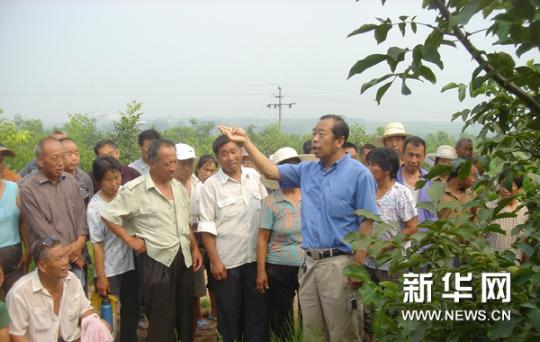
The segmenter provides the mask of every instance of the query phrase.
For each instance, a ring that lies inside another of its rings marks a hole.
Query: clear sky
[[[374,101],[375,89],[360,96],[359,90],[362,83],[388,70],[385,64],[364,75],[347,80],[348,71],[355,61],[375,52],[384,52],[390,46],[414,46],[415,37],[403,39],[398,31],[390,34],[388,43],[377,46],[371,33],[346,39],[346,35],[364,23],[374,22],[376,17],[397,17],[403,14],[417,15],[421,18],[428,18],[432,15],[420,9],[420,0],[389,0],[383,8],[379,0],[266,0],[99,1],[42,1],[4,0],[0,3],[0,106],[9,117],[15,114],[56,122],[64,120],[67,113],[116,113],[132,100],[144,103],[145,119],[196,117],[276,117],[276,110],[267,108],[266,104],[274,102],[278,84],[282,86],[286,102],[296,102],[295,107],[283,110],[286,117],[316,117],[329,112],[368,120],[449,121],[452,113],[465,106],[457,101],[455,92],[440,94],[440,88],[449,81],[467,82],[474,65],[464,53],[445,49],[445,69],[439,76],[438,85],[411,83],[412,96],[401,96],[398,84],[390,90],[380,106]]]

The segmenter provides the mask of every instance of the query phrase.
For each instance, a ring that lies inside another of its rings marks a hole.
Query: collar
[[[197,185],[202,184],[202,183],[193,173],[191,176],[191,180],[194,185]]]
[[[238,182],[232,178],[224,172],[222,168],[220,168],[218,172],[217,171],[216,176],[221,184],[225,184],[226,182],[230,180],[236,182]],[[247,169],[242,166],[241,169],[241,182],[243,182],[246,178],[250,178],[250,175]]]
[[[37,172],[36,176],[39,183],[40,184],[42,184],[48,182],[53,183],[52,181],[45,176],[41,170],[42,169],[39,169],[35,172]],[[67,173],[63,172],[59,178],[59,181],[61,181],[66,178]]]
[[[351,160],[351,157],[349,153],[345,153],[343,157],[337,160],[332,164],[328,170],[329,171],[335,168],[337,168],[338,165],[344,162]],[[322,161],[322,160],[317,161],[323,170],[327,170],[325,167],[323,162]]]
[[[149,172],[148,174],[144,175],[145,179],[145,182],[146,190],[148,190],[152,188],[156,188],[155,184]]]
[[[39,291],[49,293],[45,288],[41,282],[39,276],[37,267],[32,273],[32,280],[31,278],[32,286],[32,290],[34,293]],[[65,284],[71,280],[71,272],[68,272],[68,274],[66,278],[64,278],[64,286],[65,288]]]

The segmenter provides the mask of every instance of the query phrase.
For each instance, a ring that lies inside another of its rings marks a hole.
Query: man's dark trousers
[[[223,281],[213,281],[214,288],[217,306],[218,330],[224,342],[242,341],[249,342],[264,342],[269,340],[269,331],[265,296],[256,290],[256,263],[250,263],[233,268],[227,270],[227,280]]]
[[[177,338],[183,342],[192,342],[193,336],[193,269],[186,267],[182,252],[180,248],[171,265],[167,267],[151,258],[146,254],[141,254],[137,259],[140,284],[145,309],[149,322],[148,335],[147,340],[154,342],[176,342]]]

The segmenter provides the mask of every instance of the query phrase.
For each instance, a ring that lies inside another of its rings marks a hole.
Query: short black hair
[[[512,178],[512,180],[516,185],[519,189],[521,189],[523,185],[523,176],[518,175],[514,175]],[[499,176],[499,183],[502,183],[506,177],[505,176],[504,174]]]
[[[113,140],[109,139],[105,139],[97,142],[93,149],[96,156],[98,156],[99,152],[100,149],[105,146],[109,145],[113,147],[114,149],[118,149],[117,145],[116,144]]]
[[[33,242],[31,248],[32,257],[36,265],[40,261],[44,260],[47,256],[48,251],[56,246],[61,244],[60,240],[54,236],[50,236],[45,238],[39,239]]]
[[[203,167],[203,166],[209,162],[213,162],[217,168],[219,164],[215,157],[209,154],[205,154],[199,158],[196,168],[197,171]]]
[[[152,161],[157,162],[159,149],[163,146],[167,147],[171,147],[175,149],[176,149],[175,143],[167,139],[166,139],[159,138],[152,141],[148,150],[148,160]]]
[[[303,144],[303,154],[310,154],[312,149],[312,141],[311,139],[306,141]]]
[[[223,145],[224,145],[232,141],[225,135],[219,135],[214,141],[212,145],[212,150],[216,156],[217,154],[218,156],[219,150]],[[241,145],[239,143],[235,143],[239,146]]]
[[[420,137],[416,136],[410,136],[406,138],[403,144],[403,152],[405,152],[407,145],[411,144],[412,145],[416,147],[421,146],[425,147],[424,148],[424,154],[427,150],[427,148],[425,140]]]
[[[105,176],[107,172],[113,170],[121,172],[121,165],[119,161],[114,158],[109,156],[106,156],[95,159],[92,166],[92,170],[94,177],[96,181],[101,182]]]
[[[139,146],[142,146],[146,140],[156,140],[161,139],[161,135],[160,134],[157,130],[153,129],[148,129],[146,130],[141,132],[138,137],[138,142]]]
[[[362,145],[359,150],[360,153],[362,154],[365,150],[369,150],[371,151],[375,149],[377,147],[372,144],[367,143],[367,144]]]
[[[320,117],[319,120],[323,120],[332,119],[334,120],[334,124],[332,127],[332,132],[336,138],[343,137],[344,137],[345,142],[346,142],[349,136],[350,129],[349,128],[348,124],[347,124],[342,116],[333,114],[327,114]]]
[[[380,148],[376,148],[370,151],[366,158],[366,162],[369,164],[374,164],[380,167],[384,172],[390,172],[391,179],[396,179],[397,175],[400,165],[400,160],[398,154],[392,149],[382,147]]]
[[[345,149],[349,148],[353,148],[358,154],[358,149],[356,145],[350,142],[346,141],[343,145],[344,150]]]

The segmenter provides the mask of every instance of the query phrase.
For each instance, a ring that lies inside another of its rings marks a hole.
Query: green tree
[[[427,146],[428,151],[426,152],[434,152],[437,148],[438,147],[442,145],[447,145],[454,146],[455,142],[455,138],[450,136],[447,132],[443,131],[438,131],[434,133],[429,133],[425,138],[425,139]]]
[[[127,106],[125,111],[120,113],[120,119],[113,122],[113,139],[119,148],[121,161],[125,164],[128,164],[139,158],[140,154],[138,146],[138,141],[137,139],[140,132],[139,126],[141,117],[143,113],[141,110],[143,104],[133,101],[125,106]]]
[[[377,44],[385,41],[390,30],[398,30],[402,34],[423,34],[422,43],[411,46],[392,46],[384,53],[371,54],[360,60],[351,68],[349,77],[362,73],[367,69],[385,61],[391,72],[365,82],[360,89],[362,93],[381,83],[374,98],[379,104],[388,89],[397,82],[404,96],[412,92],[407,83],[411,81],[426,81],[436,84],[436,72],[433,67],[444,68],[441,50],[442,46],[463,47],[477,66],[467,84],[458,82],[445,85],[441,91],[457,89],[458,100],[463,101],[467,96],[478,99],[479,105],[454,113],[453,119],[462,119],[467,127],[474,124],[483,126],[477,140],[487,174],[478,179],[474,186],[476,198],[464,207],[478,207],[476,221],[466,214],[462,205],[454,206],[461,213],[456,218],[424,224],[429,232],[415,234],[413,247],[406,251],[401,248],[405,238],[400,235],[394,241],[386,243],[357,234],[349,237],[356,248],[366,248],[381,261],[391,260],[393,272],[409,270],[419,272],[421,266],[429,262],[433,266],[434,280],[449,272],[473,273],[473,288],[480,289],[479,273],[508,271],[512,278],[512,302],[504,305],[480,302],[477,290],[474,298],[458,306],[451,301],[436,300],[428,304],[409,306],[403,304],[403,291],[396,284],[389,282],[374,284],[360,267],[347,268],[347,274],[363,279],[365,283],[360,290],[364,300],[375,311],[374,328],[378,340],[450,340],[455,341],[488,340],[536,341],[540,337],[540,194],[537,190],[540,184],[540,65],[533,60],[523,64],[515,57],[540,48],[540,2],[531,0],[423,0],[423,7],[435,13],[433,22],[420,22],[414,17],[403,15],[396,19],[378,18],[376,23],[364,24],[349,36],[373,31]],[[502,214],[503,200],[495,209],[485,205],[497,198],[495,186],[500,176],[508,188],[517,175],[525,175],[525,188],[519,199],[529,209],[529,218],[526,224],[518,226],[512,233],[523,236],[514,245],[528,257],[516,266],[516,256],[512,251],[494,252],[484,236],[489,232],[502,233],[500,226],[492,221],[512,214]],[[405,321],[396,315],[401,309],[510,309],[512,314],[511,320],[482,322],[474,321],[455,322]],[[431,189],[432,203],[419,203],[421,207],[435,212],[440,206],[442,184]],[[477,49],[469,37],[482,33],[494,41],[490,51]],[[460,160],[452,165],[463,177],[471,167],[471,162]],[[470,31],[468,24],[472,17],[483,25],[483,29]],[[441,166],[432,170],[428,178],[448,171],[448,167]],[[456,268],[450,267],[450,259],[455,255],[463,262]],[[514,50],[512,54],[501,52],[497,47],[502,45]],[[389,227],[379,223],[376,236]],[[381,252],[388,243],[396,248],[392,251]],[[442,288],[435,286],[433,296],[440,295]],[[419,247],[432,246],[419,254]]]
[[[76,142],[79,150],[80,158],[80,167],[84,170],[89,170],[95,157],[93,150],[93,147],[97,141],[101,139],[101,135],[96,126],[96,119],[87,117],[89,116],[87,114],[68,114],[68,121],[64,124],[63,129],[67,134],[67,136]]]
[[[189,121],[189,126],[175,126],[167,129],[162,132],[162,136],[176,143],[184,143],[193,146],[198,157],[205,154],[211,154],[212,152],[211,145],[217,135],[217,131],[215,130],[216,124],[212,121],[200,121],[192,117]]]

